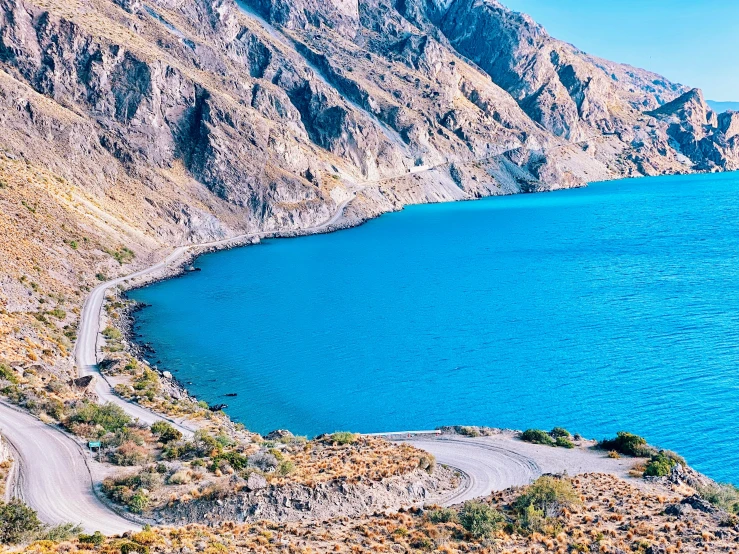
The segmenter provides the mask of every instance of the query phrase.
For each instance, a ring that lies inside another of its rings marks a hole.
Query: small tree
[[[474,538],[486,538],[492,536],[499,528],[506,518],[500,512],[488,505],[477,501],[468,501],[464,505],[459,514],[459,521],[463,528],[469,532]]]
[[[43,529],[43,525],[34,510],[18,500],[13,500],[6,504],[0,502],[0,544],[17,544],[32,537]]]

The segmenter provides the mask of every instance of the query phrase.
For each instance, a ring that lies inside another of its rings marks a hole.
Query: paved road
[[[112,511],[96,497],[93,491],[93,481],[85,454],[79,444],[59,430],[43,423],[26,412],[0,401],[0,433],[12,446],[17,474],[10,485],[12,496],[18,497],[38,511],[40,517],[45,523],[56,524],[69,522],[82,525],[88,533],[97,530],[107,534],[116,534],[141,527]]]

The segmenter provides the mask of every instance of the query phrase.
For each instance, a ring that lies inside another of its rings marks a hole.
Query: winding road
[[[100,480],[106,470],[104,466],[94,461],[79,442],[56,427],[45,424],[26,412],[0,401],[0,433],[11,444],[17,462],[10,485],[12,495],[20,498],[37,510],[42,520],[51,524],[67,522],[80,523],[87,532],[98,530],[106,534],[115,534],[138,528],[137,524],[116,513],[96,496],[94,484]],[[613,473],[624,476],[628,473],[628,461],[609,459],[598,453],[582,448],[570,450],[527,444],[508,435],[474,438],[446,435],[434,438],[420,435],[405,440],[434,454],[438,462],[458,469],[463,477],[462,486],[439,500],[442,504],[451,505],[512,486],[527,484],[543,473],[565,471],[571,474],[594,471]],[[146,276],[165,268],[192,251],[238,244],[250,239],[260,238],[273,233],[256,232],[223,240],[177,247],[164,259],[149,267],[101,284],[92,290],[84,304],[80,320],[74,354],[80,376],[95,375],[95,389],[101,402],[111,402],[120,406],[132,417],[149,424],[166,418],[116,395],[110,384],[100,372],[98,364],[98,348],[102,319],[102,308],[107,290],[132,279]],[[335,213],[323,223],[302,230],[305,234],[325,231],[340,220],[346,207],[356,196],[356,191],[352,196],[338,205]],[[187,421],[171,421],[186,435],[192,435],[193,427]]]
[[[56,427],[45,424],[27,412],[0,400],[0,436],[10,444],[14,460],[14,466],[9,484],[10,496],[19,498],[37,511],[43,522],[54,525],[69,522],[81,525],[88,533],[98,530],[106,534],[118,534],[141,526],[116,513],[95,494],[95,483],[100,481],[106,467],[94,461],[79,442]],[[74,357],[80,376],[93,375],[95,379],[95,390],[101,403],[111,402],[123,408],[131,417],[148,424],[161,420],[168,420],[187,436],[192,436],[194,428],[186,422],[171,420],[117,395],[100,371],[98,364],[98,344],[101,330],[102,308],[107,290],[129,280],[148,275],[167,267],[192,251],[238,244],[250,239],[260,238],[273,233],[257,232],[222,240],[177,247],[164,259],[149,267],[103,283],[93,289],[84,303],[80,319]],[[333,215],[321,224],[301,230],[306,233],[324,232],[340,220],[347,205],[356,197],[359,187],[353,195],[338,205]]]

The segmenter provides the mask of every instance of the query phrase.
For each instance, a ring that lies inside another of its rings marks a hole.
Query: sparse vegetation
[[[729,483],[713,483],[697,487],[697,491],[700,496],[712,504],[722,509],[731,514],[739,514],[739,488]]]
[[[107,326],[102,332],[102,335],[108,340],[112,340],[117,341],[122,339],[122,334],[120,330],[111,326]]]
[[[331,442],[336,444],[343,445],[353,444],[357,439],[357,435],[353,433],[344,431],[334,432],[330,437]]]
[[[132,262],[131,261],[135,258],[135,254],[132,250],[124,246],[122,246],[115,250],[111,249],[105,249],[105,252],[109,254],[112,257],[121,265]]]

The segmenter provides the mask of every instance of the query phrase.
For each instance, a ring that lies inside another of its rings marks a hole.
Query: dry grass
[[[735,552],[738,533],[735,521],[720,522],[712,515],[696,511],[681,519],[663,514],[667,504],[680,500],[681,496],[646,492],[611,475],[588,474],[572,480],[573,485],[583,502],[565,511],[558,518],[559,528],[549,534],[532,533],[526,536],[503,528],[491,538],[477,540],[470,537],[458,523],[432,523],[420,513],[415,512],[336,519],[321,523],[300,523],[278,524],[263,522],[252,524],[225,523],[216,528],[194,525],[178,528],[162,528],[123,538],[110,538],[98,552],[117,553],[124,542],[133,542],[147,546],[152,554],[188,551],[245,553],[290,552],[405,552],[428,551],[451,553],[472,552],[489,553],[600,552],[604,553],[637,552],[691,553],[696,552]],[[80,552],[86,551],[76,541],[60,544],[39,544],[30,546],[26,551],[35,553]],[[495,495],[486,500],[505,512],[508,504],[523,491],[513,489]]]

